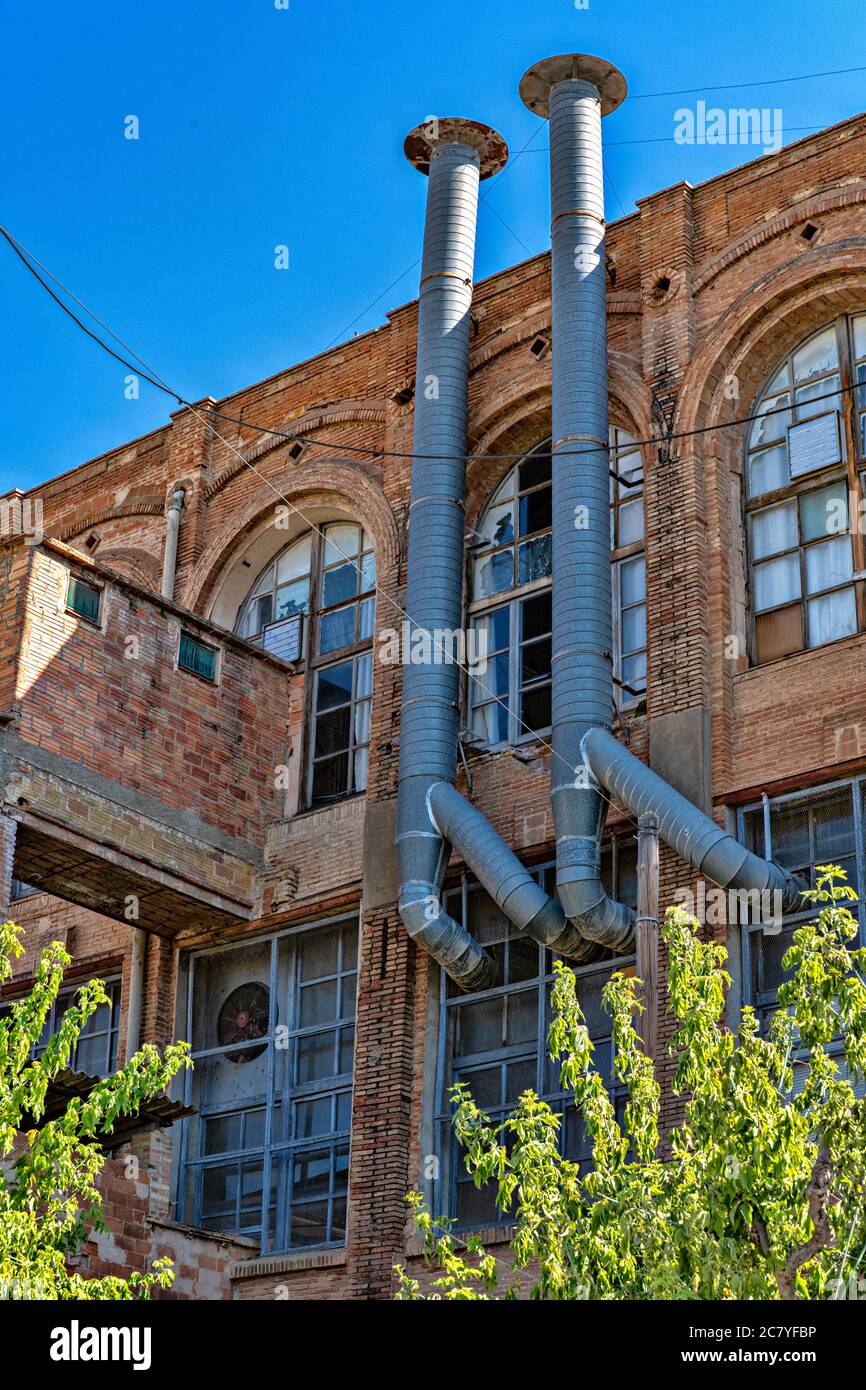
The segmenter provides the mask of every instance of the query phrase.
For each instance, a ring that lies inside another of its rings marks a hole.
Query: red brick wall
[[[866,116],[858,118],[691,189],[681,183],[641,201],[637,211],[609,227],[607,248],[613,274],[608,303],[612,415],[639,437],[713,426],[747,413],[767,372],[799,339],[837,314],[866,306],[865,186],[857,173],[866,152]],[[265,853],[261,918],[243,932],[318,915],[368,894],[363,857],[364,816],[381,815],[396,794],[401,672],[376,663],[368,798],[297,818],[304,673],[276,703],[265,675],[227,655],[227,687],[219,693],[179,690],[159,612],[119,591],[111,600],[109,640],[72,630],[43,593],[22,717],[32,739],[57,738],[87,765],[159,792],[173,808],[193,804],[206,820],[252,837]],[[91,528],[124,572],[158,580],[167,494],[180,482],[187,490],[180,542],[177,595],[205,616],[250,538],[273,512],[275,488],[303,511],[338,504],[365,524],[376,540],[381,587],[376,626],[398,626],[405,589],[405,533],[410,477],[409,459],[341,453],[341,444],[397,452],[411,450],[412,406],[394,398],[414,382],[416,307],[412,302],[389,314],[387,325],[217,403],[225,413],[302,432],[311,441],[295,463],[284,442],[209,416],[207,399],[157,431],[40,488],[49,532],[82,541]],[[744,571],[739,473],[743,436],[739,426],[645,451],[649,638],[648,705],[624,717],[622,733],[638,756],[648,757],[654,720],[697,711],[710,722],[713,802],[720,820],[726,804],[866,768],[864,636],[756,671],[728,653],[727,638],[744,630]],[[293,1264],[233,1281],[237,1297],[338,1297],[385,1297],[406,1235],[402,1193],[418,1176],[424,1096],[427,962],[415,956],[391,902],[364,908],[351,1179],[350,1235],[345,1264]],[[550,327],[549,258],[542,254],[476,286],[471,360],[469,445],[475,453],[517,454],[550,432],[550,356],[535,360],[529,344]],[[518,852],[533,858],[553,853],[548,762],[542,749],[526,766],[507,754],[472,756],[473,799]],[[0,711],[20,697],[10,677],[10,632],[20,620],[23,558],[18,547],[0,556]],[[168,1037],[176,952],[162,946],[148,959],[147,1035]],[[108,734],[94,750],[59,715],[73,710],[82,670],[99,691]],[[467,521],[471,524],[510,464],[502,459],[469,461]],[[278,806],[268,779],[288,722],[293,783]],[[147,664],[131,672],[120,663],[121,636],[133,621],[147,634]],[[55,904],[50,921],[86,952],[94,926]],[[665,849],[661,861],[661,904],[693,875]],[[667,1121],[678,1115],[665,1059],[659,1063]],[[808,218],[820,234],[808,248],[797,233]],[[610,824],[627,831],[632,818],[614,811]],[[662,1048],[671,1027],[661,1020]],[[127,701],[123,717],[110,703]]]

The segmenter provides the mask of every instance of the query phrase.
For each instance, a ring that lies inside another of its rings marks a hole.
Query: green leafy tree
[[[111,1004],[100,980],[82,985],[38,1059],[31,1058],[33,1046],[39,1041],[71,959],[60,943],[53,942],[42,953],[31,994],[12,1004],[9,1015],[0,1020],[0,1298],[77,1299],[89,1300],[147,1298],[154,1284],[167,1289],[174,1278],[170,1259],[156,1260],[150,1273],[89,1279],[70,1271],[67,1263],[93,1230],[106,1231],[97,1181],[105,1161],[98,1136],[110,1133],[117,1116],[135,1114],[142,1103],[162,1093],[181,1067],[190,1065],[188,1044],[169,1045],[162,1057],[153,1045],[146,1045],[115,1074],[100,1081],[86,1098],[71,1098],[63,1115],[22,1133],[22,1125],[43,1116],[48,1085],[71,1062],[82,1028],[100,1005]],[[9,921],[0,926],[0,984],[12,975],[13,962],[22,952],[21,929]]]
[[[463,1084],[453,1087],[454,1127],[476,1185],[495,1181],[500,1205],[515,1221],[510,1261],[495,1260],[476,1239],[458,1240],[449,1223],[433,1219],[416,1192],[408,1197],[436,1274],[426,1291],[398,1265],[398,1299],[453,1300],[515,1298],[520,1271],[533,1280],[532,1297],[547,1299],[818,1299],[864,1297],[866,1284],[860,1274],[866,1246],[866,1101],[857,1095],[866,1067],[866,950],[853,948],[858,926],[848,906],[857,897],[835,865],[819,868],[817,887],[803,897],[816,905],[817,918],[797,930],[783,963],[792,976],[779,990],[779,1007],[764,1038],[753,1010],[745,1009],[736,1035],[724,1025],[724,1002],[730,983],[723,946],[698,939],[697,923],[680,908],[668,910],[662,930],[668,953],[668,1006],[676,1022],[669,1050],[676,1060],[673,1090],[683,1097],[683,1121],[660,1147],[658,1086],[634,1028],[641,982],[614,973],[604,990],[604,1004],[612,1019],[616,1075],[629,1093],[621,1128],[592,1056],[593,1048],[577,998],[573,971],[558,963],[548,1047],[592,1141],[593,1165],[584,1169],[560,1156],[558,1141],[560,1118],[530,1090],[501,1124],[491,1125]]]

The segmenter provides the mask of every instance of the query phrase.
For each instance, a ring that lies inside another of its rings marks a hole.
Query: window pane
[[[544,639],[529,644],[521,648],[521,683],[526,684],[541,679],[551,677],[551,639]]]
[[[549,452],[540,452],[529,456],[520,463],[518,470],[518,486],[521,491],[551,480],[551,458]]]
[[[625,606],[644,600],[645,596],[645,560],[643,556],[639,556],[632,559],[621,562],[619,566],[620,593],[621,603]]]
[[[331,1031],[301,1037],[297,1039],[297,1082],[301,1084],[330,1076],[335,1074],[335,1033]]]
[[[795,502],[788,502],[754,514],[751,520],[752,554],[754,559],[758,560],[796,547],[798,543],[797,520],[797,510]]]
[[[837,366],[837,352],[835,328],[831,326],[814,337],[795,353],[792,360],[794,381],[801,382],[811,377],[828,371]]]
[[[509,549],[490,555],[482,556],[476,559],[474,570],[474,598],[483,598],[512,588],[514,584],[514,559],[513,550]]]
[[[325,539],[323,559],[323,564],[327,566],[335,563],[345,558],[352,558],[360,551],[361,528],[351,523],[335,523],[325,527],[324,532]]]
[[[320,757],[336,753],[349,747],[350,739],[350,725],[351,721],[350,708],[347,706],[336,710],[318,714],[315,723],[315,757]]]
[[[518,583],[523,584],[548,576],[551,572],[552,560],[552,538],[550,534],[546,534],[519,545],[518,570]]]
[[[845,481],[841,480],[827,487],[802,495],[799,502],[800,508],[801,531],[803,542],[817,540],[823,536],[840,534],[847,530],[847,489]]]
[[[514,983],[538,977],[540,968],[539,951],[538,944],[533,940],[524,938],[514,937],[508,943],[508,964],[507,977],[508,983]]]
[[[357,607],[354,603],[346,607],[325,615],[320,620],[319,651],[323,654],[334,651],[355,641],[355,620]]]
[[[760,416],[753,423],[750,436],[749,447],[753,449],[784,437],[791,420],[791,411],[784,408],[790,406],[790,395],[786,392],[778,395],[769,395],[764,398],[753,413]]]
[[[854,343],[854,354],[857,359],[866,356],[866,315],[859,315],[852,320],[852,328]]]
[[[490,506],[487,510],[478,528],[478,535],[488,542],[493,546],[502,546],[514,540],[514,505],[511,500],[501,504]]]
[[[644,533],[644,523],[643,502],[640,497],[632,501],[621,504],[618,510],[618,529],[617,544],[621,546],[628,545],[643,539]]]
[[[274,567],[271,563],[260,578],[253,592],[255,596],[273,588],[274,584]]]
[[[624,657],[622,664],[622,679],[625,684],[638,691],[645,689],[646,681],[646,652],[632,656]]]
[[[538,1087],[536,1062],[532,1060],[513,1063],[506,1067],[506,1087],[505,1100],[506,1104],[515,1104],[519,1099],[522,1093],[527,1090],[537,1091]]]
[[[358,792],[366,790],[368,779],[369,747],[364,747],[356,750],[353,756],[353,790]]]
[[[358,636],[359,641],[372,637],[374,624],[375,600],[371,598],[362,601],[359,606],[360,608],[360,618]]]
[[[332,1103],[330,1095],[297,1104],[294,1108],[295,1114],[295,1137],[301,1139],[330,1133],[332,1129]]]
[[[355,693],[357,700],[370,695],[372,691],[372,654],[368,653],[356,658],[356,674]]]
[[[457,1049],[460,1054],[466,1056],[499,1048],[503,1042],[503,1001],[500,996],[464,1005],[458,1011]]]
[[[853,634],[857,631],[855,598],[853,589],[847,589],[812,600],[807,603],[808,645],[814,647]]]
[[[331,801],[346,795],[348,788],[348,778],[349,762],[348,753],[315,763],[312,786],[312,804],[319,804]]]
[[[472,700],[474,704],[481,704],[493,697],[508,697],[510,656],[507,651],[488,658],[484,671],[471,680]]]
[[[786,486],[789,481],[789,469],[787,447],[782,444],[752,455],[749,460],[749,496],[759,496]]]
[[[800,579],[798,555],[795,553],[755,566],[753,571],[754,585],[754,605],[757,612],[783,604],[800,596]]]
[[[538,1032],[538,997],[537,988],[506,996],[507,1013],[506,1040],[509,1045],[535,1040]]]
[[[472,731],[475,736],[491,745],[508,741],[508,712],[506,707],[496,702],[474,708],[472,719]]]
[[[523,601],[520,606],[521,630],[521,640],[526,641],[532,638],[549,634],[551,630],[552,600],[552,594],[548,591]]]
[[[837,408],[841,405],[840,379],[837,373],[832,376],[823,378],[797,390],[795,394],[798,422]]]
[[[486,652],[489,656],[496,652],[506,650],[510,642],[510,607],[504,607],[479,616],[473,620],[473,627],[477,633],[476,648],[480,658]]]
[[[337,980],[333,979],[304,987],[300,991],[299,1027],[308,1027],[335,1021],[337,1014]]]
[[[775,660],[802,649],[804,644],[803,633],[803,617],[801,604],[798,602],[788,607],[777,609],[769,613],[756,615],[755,624],[756,646],[756,661],[762,662]]]
[[[312,535],[310,533],[286,551],[278,558],[276,568],[276,581],[280,584],[308,575],[310,570]],[[269,586],[273,578],[272,570],[268,570],[270,577]]]
[[[519,736],[531,732],[547,731],[551,724],[551,687],[547,685],[542,687],[532,687],[522,693],[520,703],[520,711],[521,727],[518,732]]]
[[[332,929],[316,929],[298,935],[298,956],[300,977],[304,982],[337,973],[339,931]]]
[[[643,604],[622,612],[622,649],[624,653],[632,652],[643,648],[646,643],[646,610]]]
[[[351,661],[319,671],[317,679],[317,709],[322,710],[347,702],[351,699],[353,667]]]
[[[519,504],[519,527],[521,536],[529,535],[550,528],[552,521],[552,493],[548,486],[521,498]]]
[[[639,451],[617,456],[615,464],[615,470],[620,480],[618,489],[620,498],[627,499],[636,495],[639,490],[635,485],[643,480],[643,470],[642,457]]]
[[[309,582],[307,579],[281,587],[276,591],[276,613],[279,620],[303,612],[307,612],[309,607]]]
[[[807,592],[814,593],[832,587],[850,578],[853,573],[852,550],[850,538],[845,536],[811,545],[805,551],[806,576]]]
[[[203,1152],[208,1155],[229,1153],[241,1149],[241,1113],[236,1113],[231,1115],[208,1118],[204,1123],[204,1145]]]
[[[376,561],[374,553],[368,553],[363,557],[361,567],[361,580],[360,585],[362,593],[366,593],[375,588],[376,580]]]
[[[502,1102],[502,1068],[498,1064],[493,1067],[475,1070],[460,1075],[459,1079],[466,1082],[469,1086],[472,1097],[478,1107],[486,1111],[499,1107]]]
[[[365,744],[369,742],[370,732],[370,703],[368,699],[359,703],[355,708],[353,739],[354,744]]]
[[[96,623],[99,617],[100,591],[97,587],[75,576],[70,576],[67,592],[67,607],[79,615],[92,622]]]

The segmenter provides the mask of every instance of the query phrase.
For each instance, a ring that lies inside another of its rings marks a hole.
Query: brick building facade
[[[81,1257],[91,1273],[130,1271],[167,1252],[177,1261],[176,1296],[210,1298],[388,1298],[394,1261],[418,1259],[402,1197],[411,1186],[496,1240],[507,1235],[487,1195],[462,1182],[447,1137],[446,1087],[456,1074],[474,1076],[494,1111],[528,1083],[552,1093],[539,1058],[549,960],[515,939],[455,858],[448,873],[454,908],[498,954],[500,984],[478,1001],[457,995],[402,927],[393,850],[402,667],[381,660],[381,632],[400,626],[404,591],[417,317],[415,302],[389,314],[386,325],[222,401],[201,400],[161,428],[38,487],[45,537],[12,536],[0,547],[0,758],[2,906],[25,927],[27,952],[4,999],[25,990],[41,945],[64,940],[80,975],[115,982],[116,1017],[98,1020],[80,1069],[105,1069],[126,1052],[134,931],[147,933],[139,1034],[146,1042],[188,1037],[199,1059],[187,1097],[198,1113],[168,1130],[144,1132],[108,1162],[104,1186],[111,1233]],[[861,776],[866,775],[866,597],[859,515],[866,442],[857,380],[866,379],[866,117],[859,116],[704,183],[662,189],[608,229],[608,334],[614,457],[631,461],[616,501],[618,737],[684,794],[755,849],[800,870],[832,858],[863,872]],[[514,476],[514,462],[550,440],[550,266],[543,254],[480,282],[474,290],[468,451],[467,497],[467,624],[508,613],[501,666],[504,724],[467,688],[460,786],[525,863],[543,872],[554,848],[544,716],[544,651],[527,658],[529,608],[550,590],[545,558],[544,466]],[[732,1017],[743,1001],[771,1010],[783,939],[710,921],[733,952]],[[606,873],[623,898],[634,890],[634,818],[614,806],[608,819]],[[533,553],[509,583],[484,578],[506,512]],[[173,598],[160,596],[168,500],[185,489]],[[583,999],[603,1057],[607,1042],[595,998],[609,965],[583,971]],[[692,869],[662,848],[661,905],[693,880]],[[839,534],[815,528],[816,508],[848,508]],[[676,1115],[667,1061],[658,1061],[668,1119]],[[804,455],[785,427],[815,421]],[[246,421],[304,436],[302,448]],[[253,1041],[282,1027],[283,1046]]]

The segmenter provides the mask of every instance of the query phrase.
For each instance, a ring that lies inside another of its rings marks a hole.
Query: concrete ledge
[[[258,1258],[233,1264],[229,1270],[231,1281],[284,1274],[306,1270],[344,1266],[347,1262],[347,1252],[345,1248],[330,1250],[322,1250]]]
[[[517,1228],[515,1224],[503,1224],[469,1232],[454,1232],[455,1239],[464,1243],[471,1236],[479,1240],[485,1247],[496,1245],[506,1244],[510,1242]],[[412,1236],[407,1239],[404,1246],[404,1254],[406,1258],[424,1258],[424,1241],[419,1237]]]

